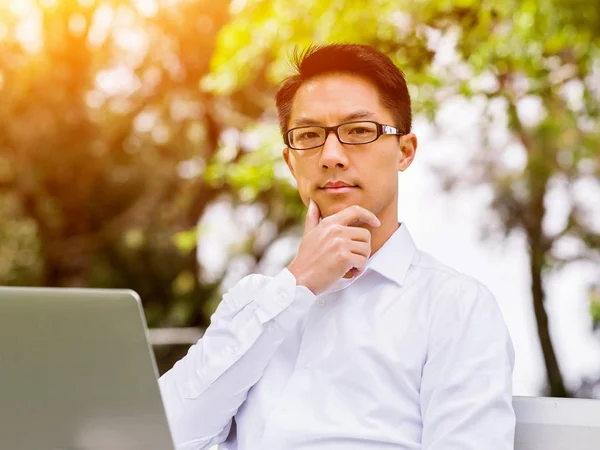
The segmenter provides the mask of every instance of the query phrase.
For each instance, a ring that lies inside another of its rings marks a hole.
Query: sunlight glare
[[[126,97],[137,91],[140,87],[140,82],[136,75],[128,68],[124,66],[120,66],[112,69],[104,70],[98,73],[96,77],[96,85],[99,91],[104,93],[109,97],[121,95]]]
[[[134,6],[139,12],[141,14],[146,17],[153,17],[157,14],[158,10],[158,6],[155,0],[133,0]]]
[[[86,94],[86,103],[90,108],[94,109],[98,109],[102,107],[104,105],[105,101],[105,95],[104,95],[100,92],[96,90],[92,90]]]
[[[69,20],[69,30],[73,36],[82,36],[86,30],[87,24],[86,18],[83,14],[79,13],[74,13],[76,14],[72,14]]]
[[[4,23],[0,22],[0,41],[1,41],[7,37],[9,31],[7,26]]]
[[[134,121],[134,127],[137,132],[142,133],[147,133],[152,131],[156,126],[158,122],[159,118],[158,112],[155,110],[146,110],[137,115]]]
[[[245,8],[247,4],[247,0],[232,0],[229,9],[231,14],[234,15],[239,13]]]
[[[18,25],[15,30],[15,36],[25,50],[31,53],[35,53],[41,50],[43,46],[43,43],[41,33],[41,19],[39,14],[34,14],[33,10],[31,10],[31,14]]]
[[[32,0],[10,0],[9,9],[12,12],[17,16],[22,17],[26,17],[32,14],[34,10],[35,6]]]
[[[170,138],[170,130],[167,126],[163,124],[158,124],[151,132],[151,134],[153,141],[160,145],[164,145],[167,144]]]
[[[38,0],[39,5],[44,9],[51,9],[57,6],[58,4],[57,0]]]
[[[107,5],[103,5],[95,11],[90,28],[88,32],[88,40],[91,45],[98,47],[102,45],[106,39],[114,18],[113,9]]]

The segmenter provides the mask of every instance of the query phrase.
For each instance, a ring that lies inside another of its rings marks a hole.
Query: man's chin
[[[364,206],[354,200],[354,202],[348,201],[330,201],[323,204],[318,204],[321,211],[321,217],[324,218],[335,214],[351,206],[357,205]]]

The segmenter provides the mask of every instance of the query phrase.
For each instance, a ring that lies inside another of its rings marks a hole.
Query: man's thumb
[[[311,198],[310,200],[306,217],[305,222],[304,235],[316,227],[319,223],[320,217],[320,211],[318,206]]]

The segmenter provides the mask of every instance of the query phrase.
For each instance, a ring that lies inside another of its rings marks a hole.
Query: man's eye
[[[298,137],[298,139],[302,140],[307,139],[312,139],[317,138],[319,137],[317,133],[315,132],[307,132],[300,134]]]
[[[361,127],[355,127],[357,128],[353,128],[350,132],[350,134],[366,134],[371,132],[371,130],[367,128]]]

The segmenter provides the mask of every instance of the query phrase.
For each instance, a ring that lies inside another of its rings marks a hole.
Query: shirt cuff
[[[262,291],[255,296],[255,301],[258,306],[255,312],[259,321],[263,324],[268,321],[273,320],[285,328],[292,324],[297,322],[297,317],[308,311],[317,296],[305,286],[297,286],[295,276],[286,268],[285,268],[267,284]],[[281,314],[284,310],[288,310],[285,314]]]

